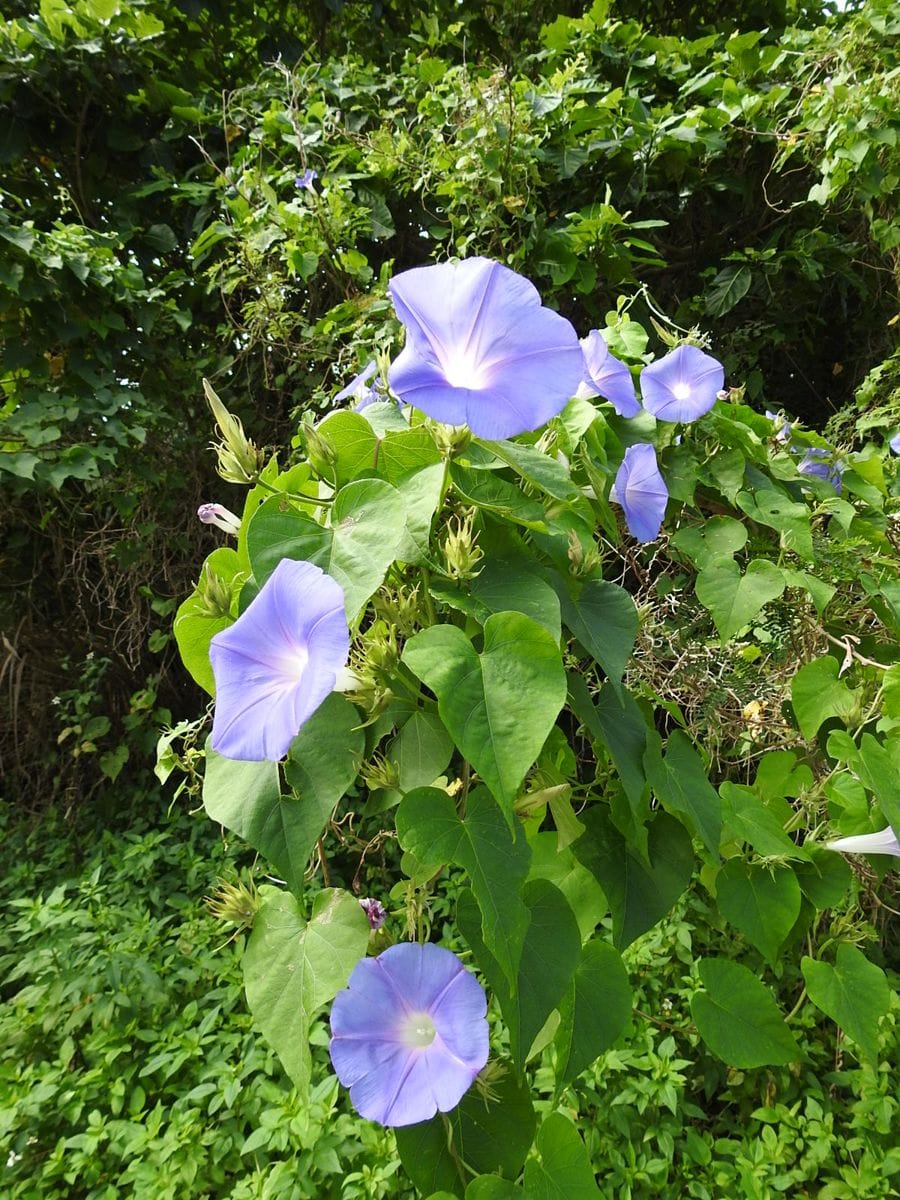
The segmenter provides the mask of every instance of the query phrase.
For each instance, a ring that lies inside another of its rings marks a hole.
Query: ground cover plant
[[[896,13],[880,0],[835,19],[769,5],[756,31],[694,6],[655,26],[602,2],[543,13],[526,29],[510,4],[485,21],[452,5],[413,15],[397,0],[378,46],[352,4],[314,23],[318,55],[275,57],[244,13],[218,29],[174,4],[80,0],[5,19],[0,94],[9,182],[0,212],[4,376],[0,465],[7,488],[3,762],[12,764],[5,826],[2,1147],[12,1196],[110,1196],[888,1196],[896,1194],[897,910],[900,750],[897,557],[900,432],[895,324]],[[20,816],[60,807],[30,834]]]

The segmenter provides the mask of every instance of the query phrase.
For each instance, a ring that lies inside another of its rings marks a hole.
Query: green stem
[[[327,498],[311,496],[279,489],[258,477],[255,482],[255,486],[260,487],[274,495],[282,496],[291,499],[313,506],[326,505],[331,505],[334,501],[334,497]]]

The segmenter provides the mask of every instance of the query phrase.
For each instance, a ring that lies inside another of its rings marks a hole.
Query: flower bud
[[[371,898],[359,898],[359,903],[366,915],[372,930],[376,932],[384,925],[387,915],[386,911],[383,906],[378,900]]]
[[[215,617],[230,617],[232,594],[232,586],[213,572],[208,563],[205,562],[197,586],[199,597],[209,615]]]
[[[238,535],[241,524],[241,519],[222,505],[214,503],[206,503],[199,506],[197,514],[202,523],[214,525],[225,532],[234,536]]]
[[[455,580],[466,580],[474,577],[480,572],[476,565],[484,558],[483,553],[477,544],[477,535],[473,531],[474,511],[470,511],[465,517],[456,519],[455,526],[449,523],[447,535],[442,546],[448,575]]]
[[[203,385],[205,394],[222,438],[221,442],[213,444],[218,460],[218,471],[221,477],[229,482],[251,484],[255,482],[263,463],[263,455],[244,433],[240,420],[228,411],[207,380],[203,379]]]
[[[259,900],[255,889],[241,883],[233,884],[221,879],[212,895],[205,900],[206,907],[213,917],[230,923],[242,929],[251,927],[259,907]]]
[[[428,422],[437,447],[444,458],[453,458],[462,454],[471,442],[472,433],[467,425],[449,425],[434,421],[436,422]]]
[[[400,787],[400,778],[399,767],[393,762],[387,760],[381,755],[375,754],[369,763],[361,769],[360,776],[370,790],[382,790],[397,791]]]

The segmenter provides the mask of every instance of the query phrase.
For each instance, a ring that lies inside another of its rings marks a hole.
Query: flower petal
[[[900,857],[900,841],[890,825],[889,826],[880,832],[842,838],[826,843],[826,849],[847,853],[862,854],[879,854]]]
[[[576,390],[584,368],[576,333],[568,320],[541,305],[539,293],[529,281],[499,263],[475,257],[458,263],[445,263],[406,271],[393,278],[388,289],[396,310],[407,331],[407,344],[389,370],[390,385],[399,398],[447,424],[467,424],[477,436],[496,439],[535,429],[560,412]]]
[[[393,1126],[417,1123],[455,1107],[487,1060],[489,1047],[485,991],[453,953],[432,944],[403,943],[391,947],[380,956],[360,962],[351,974],[347,989],[337,995],[331,1011],[331,1057],[338,1077],[350,1090],[352,1102],[362,1116]],[[410,1023],[418,1023],[420,1016],[433,1026],[433,1040],[425,1044],[410,1043]]]
[[[585,364],[585,373],[583,379],[584,390],[593,395],[599,395],[610,402],[619,415],[626,418],[634,417],[642,410],[636,396],[634,381],[629,368],[610,353],[605,341],[599,331],[593,330],[581,342]]]
[[[300,728],[334,688],[337,673],[345,664],[350,650],[342,588],[314,564],[283,559],[237,622],[211,639],[210,658],[216,684],[216,703],[211,746],[227,757],[251,761],[282,759]]]
[[[615,490],[617,502],[622,506],[629,531],[635,538],[644,543],[654,541],[658,535],[665,513],[668,497],[668,490],[658,468],[656,454],[653,446],[644,442],[628,447],[615,479]]]
[[[659,419],[669,422],[692,422],[711,409],[724,383],[724,368],[718,361],[695,346],[682,345],[642,370],[640,380],[644,407]]]

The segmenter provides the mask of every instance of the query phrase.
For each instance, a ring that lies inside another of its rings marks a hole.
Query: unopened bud
[[[214,525],[225,532],[234,536],[238,535],[241,524],[241,519],[222,505],[214,503],[207,503],[200,505],[197,511],[198,518],[204,523]]]
[[[477,544],[477,536],[473,531],[474,512],[470,511],[464,518],[457,518],[455,524],[448,525],[448,532],[443,544],[443,549],[448,575],[455,580],[465,580],[473,578],[479,573],[478,564],[485,556]]]
[[[429,422],[435,442],[443,457],[448,458],[454,458],[463,453],[470,443],[472,435],[468,425],[448,425],[438,422]]]
[[[232,586],[227,583],[210,568],[209,563],[205,563],[197,587],[199,597],[209,615],[216,617],[226,617],[230,615],[232,595]]]
[[[230,923],[241,929],[251,927],[259,907],[259,900],[256,890],[241,883],[235,884],[220,880],[213,894],[205,899],[206,907],[213,917]]]
[[[320,477],[331,475],[336,458],[333,448],[313,425],[302,425],[301,430],[304,441],[307,456],[311,465]]]
[[[516,799],[513,806],[516,815],[525,820],[534,815],[552,801],[571,794],[571,787],[565,783],[549,786],[534,792],[524,794]]]
[[[225,481],[245,484],[255,483],[263,463],[262,454],[245,435],[240,420],[226,408],[208,381],[204,378],[203,385],[205,394],[222,438],[221,442],[213,444],[218,460],[218,472]]]
[[[400,786],[400,778],[399,767],[393,762],[386,760],[383,756],[376,754],[371,760],[360,772],[361,777],[370,790],[398,790]]]

